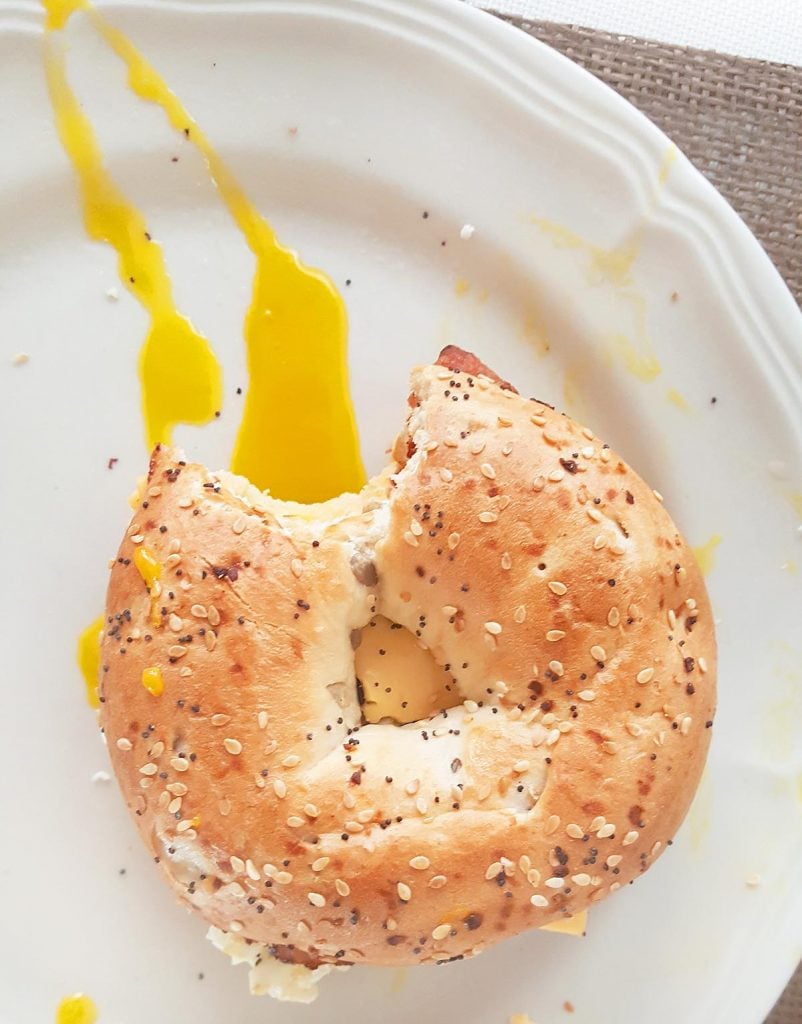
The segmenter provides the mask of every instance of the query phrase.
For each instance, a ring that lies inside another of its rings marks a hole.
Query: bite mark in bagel
[[[543,404],[525,400],[468,354],[449,348],[438,363],[413,370],[410,411],[390,465],[361,492],[310,507],[274,500],[239,478],[189,462],[176,450],[155,450],[147,483],[112,570],[102,651],[101,719],[123,793],[143,837],[180,899],[206,917],[219,944],[262,971],[262,989],[278,994],[270,956],[289,961],[303,999],[313,990],[302,971],[333,965],[442,963],[476,953],[506,936],[578,913],[643,873],[666,848],[687,810],[705,760],[715,699],[715,637],[704,581],[688,547],[653,491],[594,433]],[[367,722],[355,672],[357,636],[378,615],[409,632],[451,676],[460,703],[400,726],[391,715]],[[157,694],[143,682],[157,668],[163,685]],[[146,579],[136,565],[158,565]]]

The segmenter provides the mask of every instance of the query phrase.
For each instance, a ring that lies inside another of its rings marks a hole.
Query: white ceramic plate
[[[590,1024],[758,1024],[802,953],[802,836],[801,537],[792,495],[802,490],[802,318],[774,269],[738,218],[654,127],[606,88],[552,51],[489,17],[447,0],[134,2],[103,8],[155,64],[203,125],[281,237],[343,284],[351,321],[351,375],[367,465],[375,471],[402,416],[408,366],[453,341],[474,350],[524,390],[568,408],[610,439],[659,490],[694,545],[722,535],[709,581],[720,624],[720,705],[710,763],[696,803],[673,848],[643,880],[593,912],[586,940],[535,932],[507,942],[471,962],[404,972],[364,968],[328,980],[318,1004],[303,1010],[249,998],[244,974],[205,944],[203,924],[175,906],[141,847],[114,785],[89,781],[108,764],[72,658],[76,633],[102,606],[106,565],[129,514],[125,499],[145,460],[135,370],[145,317],[125,291],[115,304],[104,293],[117,283],[114,253],[84,238],[73,175],[55,136],[41,66],[41,25],[35,4],[0,1],[0,435],[2,439],[2,853],[0,857],[0,1020],[22,1024],[49,1021],[61,995],[83,988],[97,1000],[103,1024],[289,1020],[503,1024],[512,1012],[527,1012],[540,1024],[568,1020]],[[180,146],[158,115],[125,92],[121,69],[78,18],[71,30],[70,75],[100,133],[111,170],[147,213],[165,246],[180,305],[213,342],[226,367],[226,403],[215,427],[178,432],[191,455],[224,464],[240,414],[235,388],[244,381],[241,329],[253,266],[191,147]],[[633,351],[657,360],[662,372],[646,383],[626,369]],[[16,351],[30,353],[28,365],[11,366]],[[471,240],[459,238],[466,221],[477,227]]]

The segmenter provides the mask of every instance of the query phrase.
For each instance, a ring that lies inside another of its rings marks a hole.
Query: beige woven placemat
[[[731,203],[766,249],[802,307],[802,68],[743,58],[553,23],[505,18],[560,51],[617,90],[659,126]],[[765,1024],[802,1024],[802,968],[801,964]]]

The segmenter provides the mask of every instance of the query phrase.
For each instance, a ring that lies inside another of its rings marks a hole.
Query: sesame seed
[[[422,815],[425,815],[428,811],[428,803],[423,797],[419,796],[416,800],[415,803],[417,811]]]
[[[556,469],[551,471],[548,475],[548,479],[553,482],[559,482],[563,479],[565,475],[565,471],[562,469]]]
[[[566,636],[566,632],[562,630],[557,629],[553,629],[546,632],[546,639],[550,642],[557,642],[561,640]]]
[[[518,624],[522,624],[526,618],[527,610],[525,605],[521,605],[516,608],[514,615],[514,621]]]
[[[587,689],[579,692],[577,695],[578,698],[583,701],[590,702],[594,700],[596,695],[595,691]]]
[[[599,550],[603,548],[607,545],[607,540],[604,536],[600,534],[594,539],[593,546],[594,550]]]
[[[591,506],[586,506],[586,512],[590,519],[595,522],[600,522],[603,518],[601,514],[598,510]]]
[[[433,929],[432,933],[432,937],[436,942],[446,938],[449,934],[451,930],[451,926],[448,924],[441,924]]]
[[[430,864],[430,860],[425,856],[420,855],[412,858],[409,862],[409,866],[416,870],[425,870],[429,868]]]
[[[546,422],[546,418],[539,414],[535,414],[530,417],[532,423],[538,426],[544,426]]]
[[[635,830],[628,832],[624,837],[622,841],[622,846],[627,846],[631,845],[636,842],[639,837],[639,832]]]
[[[650,856],[654,857],[659,851],[662,847],[662,843],[660,841],[656,841],[653,845],[650,851]]]
[[[397,882],[397,893],[399,898],[404,902],[410,902],[412,895],[412,890],[408,885],[402,882]]]
[[[247,859],[245,863],[245,870],[248,877],[255,881],[259,880],[261,876],[251,859]]]
[[[307,803],[304,807],[304,813],[310,818],[314,819],[318,817],[320,812],[317,806],[311,803]]]
[[[417,538],[412,532],[408,531],[403,534],[404,541],[410,546],[415,547],[419,546]]]
[[[444,605],[441,610],[444,615],[449,618],[457,614],[458,610],[456,606],[448,605]]]
[[[513,426],[513,421],[510,419],[501,415],[497,415],[497,420],[498,426],[504,428]]]
[[[576,839],[581,839],[584,835],[583,831],[579,825],[575,823],[571,823],[566,826],[566,832],[569,837]]]
[[[149,751],[149,756],[154,759],[159,758],[165,750],[165,744],[161,741],[156,742]]]
[[[170,760],[170,764],[173,769],[179,772],[186,772],[189,768],[189,761],[184,758],[175,757]]]
[[[241,922],[237,921],[231,921],[228,926],[228,930],[232,932],[237,933],[243,931],[244,926]]]
[[[141,544],[144,540],[144,534],[135,534],[129,538],[135,544]]]
[[[760,885],[762,880],[761,875],[757,873],[754,873],[746,877],[745,882],[746,886],[750,888],[756,888]]]
[[[532,487],[533,491],[540,492],[544,489],[546,481],[544,476],[540,475],[533,480]]]
[[[612,823],[605,823],[596,833],[597,837],[601,839],[612,837],[615,833],[615,825]]]
[[[561,678],[564,673],[564,668],[563,663],[557,660],[553,660],[549,662],[549,670],[556,676]]]
[[[508,552],[504,552],[501,557],[501,568],[506,571],[510,569],[512,564],[511,558]]]
[[[216,727],[225,726],[230,720],[230,715],[219,713],[215,714],[211,717],[211,724]]]
[[[231,856],[229,859],[233,871],[234,871],[238,874],[243,874],[245,870],[245,862],[240,858],[236,856]]]
[[[227,752],[233,755],[238,755],[243,751],[242,743],[236,739],[227,737],[223,740],[223,745]]]
[[[193,498],[186,496],[178,500],[178,507],[186,509],[192,507],[193,503]]]
[[[481,522],[487,524],[495,522],[498,520],[498,515],[495,511],[487,510],[479,513],[478,518]]]
[[[324,896],[315,892],[310,892],[306,894],[310,904],[318,908],[323,908],[326,904],[326,900]]]
[[[677,622],[676,615],[673,609],[669,609],[667,613],[667,617],[669,626],[672,630],[676,629]]]
[[[697,663],[701,673],[704,674],[708,672],[708,666],[706,660],[703,655],[697,658]]]
[[[280,885],[288,885],[292,882],[294,877],[290,872],[284,871],[278,871],[273,876],[273,880]]]
[[[345,822],[345,830],[352,834],[356,834],[364,831],[364,825],[357,821],[350,820]]]
[[[301,560],[297,558],[292,558],[290,564],[290,568],[292,573],[295,578],[300,578],[303,572],[303,564]]]
[[[564,596],[567,592],[567,586],[563,583],[559,581],[550,581],[548,584],[549,589],[555,594],[559,596]]]
[[[168,654],[171,659],[178,659],[184,657],[187,653],[187,648],[180,645],[173,645],[168,648]]]
[[[302,827],[306,823],[304,818],[297,816],[292,815],[287,818],[287,822],[288,827],[293,828],[297,828]]]
[[[590,655],[598,662],[602,662],[606,661],[607,657],[605,649],[599,645],[595,645],[590,648]]]
[[[541,873],[536,869],[530,867],[526,873],[528,883],[536,888],[541,884]]]
[[[298,755],[291,754],[283,758],[281,764],[285,767],[289,768],[296,767],[300,763],[301,759]]]
[[[489,621],[484,623],[484,627],[486,631],[490,634],[495,636],[501,634],[502,630],[502,626],[497,622],[493,621]]]
[[[183,796],[188,792],[188,788],[185,784],[178,782],[166,784],[166,790],[176,796]]]
[[[637,682],[642,685],[648,684],[653,679],[655,672],[654,668],[650,667],[640,670],[636,677]]]
[[[237,536],[243,533],[246,527],[246,522],[244,518],[240,517],[232,524],[232,530]]]
[[[684,716],[680,724],[680,732],[683,736],[687,736],[689,734],[692,724],[692,716]]]
[[[447,884],[447,877],[443,875],[435,875],[430,879],[428,883],[428,887],[435,889],[439,889],[443,887]]]
[[[623,859],[622,855],[618,854],[612,854],[606,858],[606,862],[607,866],[611,868],[617,867]]]
[[[330,858],[326,856],[317,858],[312,864],[311,867],[314,872],[319,872],[324,870],[326,866],[330,863]]]
[[[491,480],[496,478],[496,473],[492,465],[488,463],[483,463],[480,468],[483,476]]]
[[[544,440],[549,444],[556,445],[561,441],[559,436],[552,427],[546,427],[543,431],[542,435]]]
[[[420,785],[420,779],[413,779],[405,785],[405,791],[408,795],[413,796],[418,792]]]
[[[356,799],[354,795],[350,792],[346,792],[343,796],[343,805],[348,809],[353,809],[356,805]]]
[[[549,903],[548,899],[544,896],[539,894],[535,894],[530,897],[530,903],[534,906],[539,908],[543,908],[548,907]]]
[[[612,607],[609,611],[607,617],[608,625],[614,628],[618,626],[620,622],[620,615],[619,611],[616,607]]]
[[[217,638],[216,632],[212,629],[208,629],[205,634],[204,639],[207,650],[211,652],[216,648]]]
[[[207,618],[207,610],[205,606],[201,604],[193,604],[190,609],[191,613],[194,617],[203,619]]]
[[[182,560],[181,556],[177,553],[173,553],[166,558],[165,563],[165,568],[172,569],[176,567],[180,564]]]
[[[339,895],[344,897],[349,895],[351,890],[349,885],[345,881],[341,879],[336,879],[334,884],[336,890]]]
[[[503,869],[501,862],[493,862],[487,869],[485,873],[485,879],[490,880],[496,878]]]
[[[264,710],[259,712],[257,716],[257,720],[258,726],[260,730],[264,730],[266,728],[268,721],[268,713]]]
[[[167,809],[169,814],[176,814],[180,810],[182,803],[182,797],[178,796],[173,798],[168,804]],[[170,794],[161,794],[164,796]]]
[[[154,763],[147,763],[139,769],[140,773],[146,776],[150,776],[155,775],[158,771],[158,766]]]
[[[215,628],[220,622],[220,613],[214,605],[209,605],[207,609],[207,614],[210,624]]]
[[[545,824],[544,831],[546,835],[551,835],[559,827],[560,819],[558,815],[554,814],[547,819]]]
[[[122,751],[129,751],[132,749],[132,745],[131,741],[124,737],[120,737],[116,742],[117,748]]]
[[[453,479],[453,474],[451,470],[446,467],[441,467],[439,471],[440,476],[444,483],[450,483]]]
[[[626,725],[627,732],[634,737],[638,737],[643,734],[643,730],[639,724],[633,721],[628,721]]]
[[[453,532],[448,536],[447,543],[450,550],[454,550],[459,543],[461,538],[459,532]]]
[[[272,783],[275,794],[280,800],[287,796],[287,787],[284,781],[279,778],[274,778]]]
[[[571,881],[578,886],[583,887],[588,886],[591,882],[591,876],[586,873],[580,873],[571,876]]]
[[[545,879],[544,884],[548,887],[554,889],[559,889],[563,887],[565,883],[565,879],[555,876]]]

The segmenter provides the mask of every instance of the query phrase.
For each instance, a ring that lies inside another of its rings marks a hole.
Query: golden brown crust
[[[667,845],[685,814],[704,763],[715,698],[715,637],[705,586],[691,553],[655,494],[617,454],[572,420],[469,372],[428,366],[413,372],[414,399],[394,476],[310,519],[164,450],[154,453],[148,484],[111,574],[103,655],[101,716],[118,779],[141,832],[178,894],[216,926],[314,962],[421,963],[469,955],[510,934],[583,909],[643,872]],[[361,725],[350,635],[378,612],[416,632],[456,679],[466,703],[411,726]],[[161,567],[160,595],[153,601],[135,564],[136,550],[146,549]],[[159,667],[165,690],[155,697],[142,684],[142,672]]]

